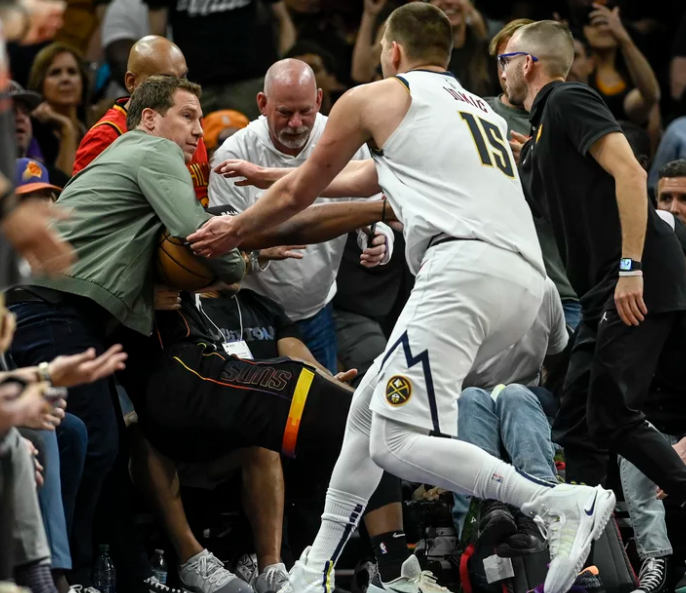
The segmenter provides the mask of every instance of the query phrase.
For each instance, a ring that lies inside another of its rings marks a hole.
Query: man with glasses
[[[567,27],[554,21],[542,21],[518,29],[499,58],[509,99],[531,113],[532,138],[521,151],[520,165],[523,183],[531,203],[550,219],[570,280],[581,300],[582,315],[553,432],[554,440],[565,447],[568,480],[594,484],[604,482],[607,463],[606,447],[623,455],[673,497],[686,502],[686,467],[664,438],[646,420],[638,410],[646,398],[665,343],[677,329],[686,309],[686,261],[671,228],[660,219],[647,197],[646,175],[615,119],[597,93],[580,83],[564,83],[574,57],[573,39]]]

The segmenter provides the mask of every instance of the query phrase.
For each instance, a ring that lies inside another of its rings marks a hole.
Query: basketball
[[[183,239],[170,236],[166,228],[161,235],[158,244],[157,258],[155,264],[157,281],[166,286],[180,290],[195,291],[207,287],[215,282],[216,277],[207,264],[200,258],[193,254]]]

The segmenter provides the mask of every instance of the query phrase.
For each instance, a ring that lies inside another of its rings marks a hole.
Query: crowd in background
[[[380,44],[386,18],[401,0],[67,0],[62,26],[54,33],[36,35],[38,43],[20,33],[7,44],[8,69],[0,74],[3,108],[14,113],[13,129],[1,129],[3,150],[13,155],[11,182],[19,202],[59,203],[59,193],[100,151],[88,144],[99,125],[116,137],[124,132],[109,113],[119,108],[126,117],[127,98],[138,84],[131,69],[132,47],[150,34],[172,39],[185,58],[186,71],[171,73],[202,85],[203,139],[207,154],[191,171],[200,203],[212,206],[249,207],[230,192],[223,194],[221,175],[212,178],[209,169],[236,154],[222,151],[222,144],[260,116],[277,117],[255,98],[265,89],[265,73],[278,59],[294,58],[310,65],[321,93],[320,113],[327,115],[340,96],[354,86],[381,79]],[[587,84],[601,94],[649,176],[649,192],[658,208],[673,213],[679,235],[686,217],[686,9],[680,0],[649,3],[627,0],[591,4],[590,0],[429,0],[448,15],[455,34],[450,70],[466,89],[487,99],[495,111],[506,117],[514,140],[526,141],[530,128],[527,114],[511,105],[503,92],[497,60],[512,34],[501,31],[514,21],[553,19],[567,23],[575,38],[575,61],[568,79]],[[5,426],[0,405],[0,501],[4,501],[2,471],[33,474],[33,466],[18,468],[17,449],[25,446],[37,458],[38,482],[43,483],[42,467],[55,472],[51,456],[61,457],[62,490],[39,496],[41,518],[27,528],[47,532],[47,541],[36,544],[37,550],[22,550],[7,568],[2,562],[12,510],[0,504],[0,580],[12,575],[35,593],[49,592],[53,582],[64,593],[73,585],[92,586],[90,575],[72,574],[71,555],[93,559],[93,549],[82,555],[79,545],[139,540],[135,529],[114,525],[120,516],[112,510],[122,500],[133,500],[133,485],[126,483],[102,479],[88,504],[76,495],[81,479],[92,479],[93,459],[85,457],[90,427],[61,404],[48,410],[38,405],[16,413]],[[402,233],[389,229],[380,268],[361,268],[360,253],[368,245],[353,231],[329,255],[305,250],[302,264],[317,259],[324,267],[295,287],[289,303],[278,297],[292,289],[283,282],[299,283],[298,276],[255,276],[246,286],[280,303],[245,302],[257,328],[266,316],[284,338],[300,336],[319,363],[334,373],[357,368],[360,378],[381,351],[414,282],[405,262]],[[53,385],[68,387],[97,380],[124,365],[118,350],[103,354],[107,358],[55,359],[49,371]],[[546,258],[547,270],[556,287],[570,334],[579,322],[579,302],[560,265]],[[118,593],[128,593],[150,579],[149,566],[136,570],[138,544],[114,552],[122,584]],[[320,502],[294,488],[292,523],[313,521]],[[94,533],[71,533],[67,541],[54,535],[71,527],[77,504],[93,506],[89,524],[75,524]],[[51,585],[21,568],[52,557]],[[455,499],[456,526],[463,527],[469,500]],[[63,523],[52,525],[50,505],[64,498]],[[3,289],[28,275],[25,261],[15,273],[3,276]],[[553,394],[563,379],[551,365],[545,384]],[[13,328],[1,327],[0,348],[7,352]],[[325,294],[312,311],[304,303],[318,289]],[[477,405],[481,394],[472,391],[461,406]],[[11,6],[0,17],[9,36]],[[23,427],[12,439],[2,440],[11,425]],[[40,437],[59,425],[58,439]],[[295,466],[292,484],[305,481]],[[300,536],[291,532],[291,546],[297,550]],[[144,46],[136,48],[142,64],[147,59]],[[119,464],[116,449],[105,465]],[[112,512],[114,516],[92,522],[94,516]],[[265,259],[285,259],[282,253],[265,255]],[[295,354],[279,350],[264,358]],[[542,245],[547,231],[536,226]],[[234,501],[225,507],[232,511],[242,505]],[[126,408],[128,425],[136,415]],[[550,428],[544,414],[542,432]],[[96,514],[100,487],[104,494]],[[288,155],[286,141],[278,150]],[[159,75],[167,66],[155,66]]]

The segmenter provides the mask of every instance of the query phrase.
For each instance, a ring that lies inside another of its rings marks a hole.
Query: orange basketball
[[[203,259],[194,255],[183,239],[170,236],[166,228],[161,235],[158,245],[157,258],[155,264],[156,280],[163,285],[180,290],[191,291],[199,290],[213,284],[217,278]]]

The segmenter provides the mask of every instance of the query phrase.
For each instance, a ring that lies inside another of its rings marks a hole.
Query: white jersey
[[[507,124],[481,98],[466,91],[451,74],[417,70],[400,75],[396,78],[409,89],[412,99],[408,113],[380,151],[373,151],[380,185],[404,227],[407,260],[412,273],[417,274],[430,240],[439,235],[468,239],[476,239],[519,254],[545,276],[544,264],[530,209],[525,200],[516,165],[507,140]]]

